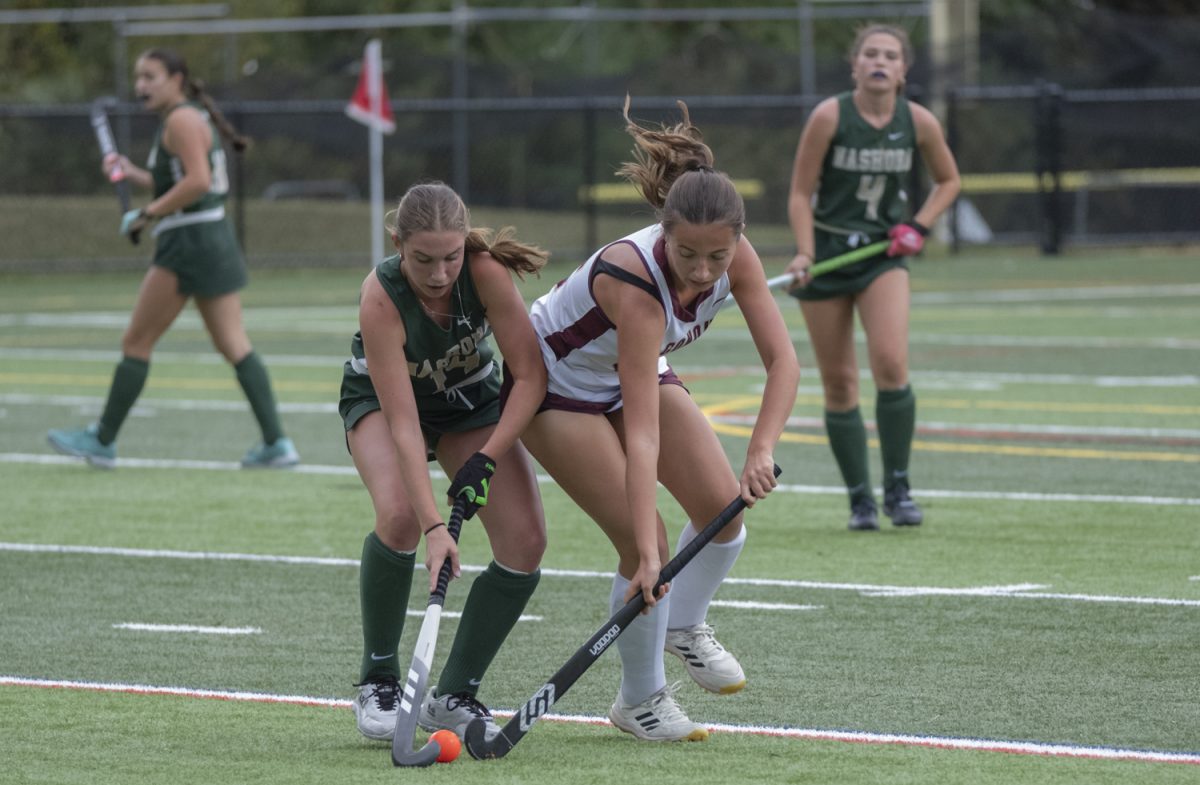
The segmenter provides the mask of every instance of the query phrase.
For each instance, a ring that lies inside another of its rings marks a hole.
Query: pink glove
[[[924,236],[928,234],[928,229],[913,220],[912,222],[894,225],[888,232],[888,236],[892,241],[886,252],[888,257],[914,255],[920,252],[924,243]]]

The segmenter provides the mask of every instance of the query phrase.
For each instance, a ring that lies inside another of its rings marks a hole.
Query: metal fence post
[[[1035,170],[1039,197],[1042,207],[1040,218],[1041,228],[1041,251],[1047,255],[1057,255],[1061,249],[1062,226],[1061,193],[1061,117],[1062,89],[1058,84],[1039,80],[1037,84],[1038,92],[1035,102]]]
[[[583,184],[585,224],[585,239],[583,255],[585,259],[596,246],[598,241],[597,210],[596,199],[593,190],[595,183],[595,161],[597,154],[596,107],[589,101],[582,110],[583,130]]]
[[[958,113],[959,99],[957,90],[953,87],[948,87],[945,94],[946,112],[946,135],[947,143],[952,155],[957,159],[956,147],[958,142]],[[956,255],[961,251],[961,243],[959,229],[959,198],[955,198],[950,207],[949,218],[952,253]]]

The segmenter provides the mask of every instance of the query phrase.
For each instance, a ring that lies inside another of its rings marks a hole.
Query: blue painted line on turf
[[[712,732],[808,740],[924,747],[960,751],[995,752],[1065,758],[1200,765],[1200,752],[1126,748],[1103,745],[1076,745],[1050,742],[859,731],[850,730],[756,726],[729,724],[706,724]],[[0,686],[48,688],[119,693],[154,696],[172,696],[346,709],[351,707],[353,701],[318,697],[217,690],[206,690],[166,686],[44,679],[0,675]],[[600,716],[545,714],[540,719],[557,722],[607,726],[610,722]],[[512,710],[492,710],[494,717],[512,717]]]

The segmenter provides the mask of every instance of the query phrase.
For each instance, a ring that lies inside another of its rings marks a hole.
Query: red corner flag
[[[394,117],[382,75],[381,44],[377,38],[368,42],[364,54],[363,65],[357,85],[349,104],[345,107],[345,113],[354,120],[389,135],[395,131]]]

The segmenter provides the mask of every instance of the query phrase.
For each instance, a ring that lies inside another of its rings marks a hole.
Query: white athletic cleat
[[[687,671],[694,681],[708,691],[719,694],[730,694],[740,691],[746,684],[745,674],[737,659],[731,654],[715,639],[714,629],[705,623],[690,627],[667,631],[665,650],[681,659],[687,667]]]
[[[399,684],[394,677],[384,676],[359,684],[359,693],[353,704],[359,730],[366,738],[389,741],[393,739],[398,712],[398,704]]]
[[[467,692],[455,693],[437,696],[435,687],[429,690],[423,702],[418,720],[420,727],[431,732],[442,729],[449,729],[462,738],[469,723],[476,719],[482,719],[486,723],[485,738],[489,739],[499,731],[489,710],[471,694]]]
[[[619,694],[609,712],[609,718],[615,727],[640,739],[652,741],[704,741],[710,736],[707,729],[691,721],[675,700],[673,694],[679,686],[677,682],[658,691],[641,703],[633,706],[624,705]]]

